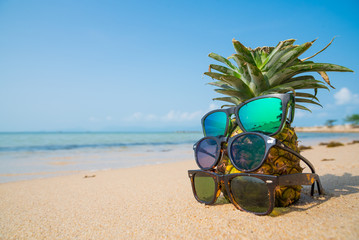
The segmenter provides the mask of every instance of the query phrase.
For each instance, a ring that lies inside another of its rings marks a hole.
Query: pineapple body
[[[352,70],[342,66],[328,63],[316,63],[308,60],[324,50],[332,43],[330,43],[322,50],[310,57],[299,59],[302,54],[310,48],[315,41],[309,42],[299,45],[293,45],[295,39],[290,39],[280,42],[274,47],[260,47],[253,49],[246,47],[238,41],[233,38],[232,42],[236,53],[227,58],[211,52],[209,56],[223,65],[210,64],[209,71],[204,73],[216,81],[208,83],[216,87],[215,92],[225,95],[224,97],[220,97],[212,99],[226,102],[231,105],[223,105],[232,107],[252,98],[268,94],[293,92],[295,100],[295,109],[310,110],[301,103],[320,105],[316,96],[318,89],[329,89],[326,85],[332,86],[329,81],[329,78],[326,72],[353,72]],[[299,159],[293,155],[279,148],[273,147],[264,163],[255,173],[274,175],[280,175],[298,173],[302,172],[300,165]],[[301,186],[284,186],[276,189],[276,206],[287,206],[300,198]],[[293,128],[288,123],[284,128],[282,132],[273,137],[281,141],[294,151],[298,152],[297,136]],[[227,174],[238,172],[232,165],[226,152],[224,152],[223,157],[217,168],[218,173]],[[238,126],[230,131],[232,137],[242,132]],[[324,81],[318,80],[309,73],[317,72]],[[308,92],[309,89],[315,92],[313,93]]]

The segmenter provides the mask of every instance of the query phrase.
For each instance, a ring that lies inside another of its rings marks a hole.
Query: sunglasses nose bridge
[[[228,141],[228,137],[224,136],[222,136],[219,138],[219,142],[221,145],[227,142]]]
[[[224,175],[219,175],[217,181],[218,181],[218,185],[220,189],[225,189]]]
[[[236,107],[234,107],[226,109],[226,111],[228,118],[230,118],[231,119],[235,113],[235,111]]]
[[[225,189],[224,181],[222,178],[219,183],[219,187],[221,190]]]

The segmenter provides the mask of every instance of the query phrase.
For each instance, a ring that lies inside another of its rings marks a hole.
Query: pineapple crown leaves
[[[326,72],[330,71],[341,72],[353,72],[352,70],[342,66],[328,63],[315,63],[308,60],[323,51],[333,42],[334,37],[329,44],[321,50],[313,55],[303,59],[298,58],[311,47],[316,40],[298,45],[294,45],[295,39],[290,39],[279,42],[276,47],[259,47],[255,49],[248,48],[238,41],[233,38],[232,42],[236,53],[227,58],[211,52],[208,56],[226,65],[210,64],[208,72],[203,73],[217,81],[208,84],[218,87],[215,91],[222,94],[227,95],[227,97],[221,97],[212,99],[228,102],[237,105],[244,101],[257,96],[275,93],[279,93],[294,92],[297,103],[307,103],[321,106],[316,95],[318,89],[329,89],[326,84],[334,88],[330,83],[329,78]],[[309,72],[318,72],[324,81],[317,80],[311,75],[296,76]],[[297,92],[297,90],[307,90],[314,89],[314,94],[302,92]],[[306,107],[296,103],[297,108],[311,111]]]

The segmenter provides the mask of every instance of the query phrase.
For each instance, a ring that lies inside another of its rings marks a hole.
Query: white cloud
[[[351,91],[347,88],[345,87],[341,89],[335,95],[334,93],[334,97],[336,101],[336,105],[354,104],[358,104],[359,102],[359,95],[351,93]]]
[[[100,120],[98,118],[91,116],[89,119],[90,122],[97,122]]]
[[[140,112],[136,112],[131,115],[125,118],[124,120],[128,121],[132,121],[141,120],[144,118],[144,114]]]
[[[88,118],[89,121],[95,123],[97,123],[105,121],[111,121],[114,119],[110,116],[102,117],[101,118],[92,116]]]
[[[164,121],[191,121],[196,119],[200,119],[203,114],[203,111],[188,112],[184,112],[172,110],[165,115],[161,118]]]
[[[209,107],[209,111],[214,110],[220,108],[220,107],[213,103],[211,103]]]
[[[202,118],[203,115],[209,111],[219,108],[217,105],[212,103],[213,104],[210,104],[207,110],[200,110],[191,112],[187,112],[176,110],[171,110],[165,114],[161,115],[157,115],[152,113],[148,114],[145,114],[141,112],[136,112],[131,115],[131,116],[124,118],[125,121],[144,121],[142,120],[151,121],[173,122],[194,121],[195,121]]]
[[[149,114],[144,117],[146,119],[144,120],[150,121],[154,121],[158,119],[158,117],[154,114]]]

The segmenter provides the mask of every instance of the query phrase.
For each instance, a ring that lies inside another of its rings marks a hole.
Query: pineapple
[[[327,48],[331,44],[333,40],[322,50],[310,57],[303,59],[299,59],[299,56],[309,49],[316,40],[299,45],[292,45],[296,41],[292,39],[279,42],[276,47],[260,47],[255,49],[247,48],[238,41],[233,38],[232,42],[236,53],[226,58],[214,53],[209,54],[210,57],[222,63],[222,65],[210,64],[209,71],[204,74],[216,80],[208,84],[218,87],[215,91],[227,96],[212,99],[228,102],[233,105],[224,105],[221,107],[237,105],[253,97],[275,93],[280,93],[293,92],[296,102],[295,107],[299,109],[310,111],[309,109],[301,104],[306,103],[320,105],[316,95],[318,89],[329,89],[326,84],[333,88],[329,81],[329,76],[325,73],[329,71],[346,72],[352,72],[352,70],[342,66],[326,63],[315,63],[308,60]],[[272,148],[264,164],[255,173],[274,175],[292,174],[302,172],[299,159],[287,152],[278,148]],[[287,206],[296,201],[300,198],[301,186],[285,186],[276,189],[276,206],[283,207]],[[293,128],[288,123],[284,128],[282,132],[274,136],[296,152],[299,152],[298,147],[297,136]],[[241,172],[234,168],[229,159],[227,153],[225,153],[217,169],[218,172],[226,174]],[[237,126],[232,128],[230,136],[234,136],[243,131]],[[308,72],[316,72],[320,74],[324,81],[317,80]],[[312,89],[313,93],[304,92]]]

